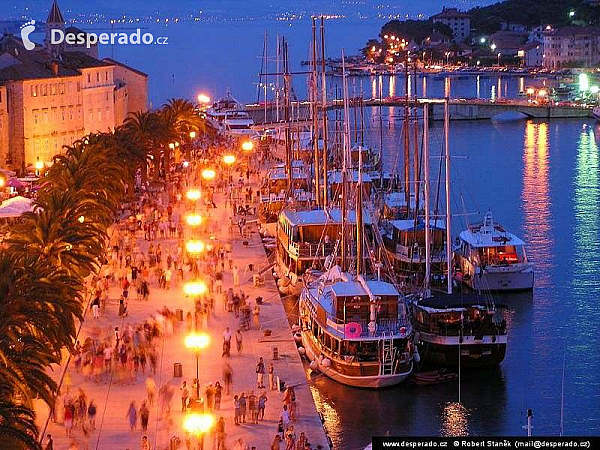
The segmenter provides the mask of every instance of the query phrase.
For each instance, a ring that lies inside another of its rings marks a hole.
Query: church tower
[[[53,58],[60,59],[61,55],[65,48],[65,42],[58,44],[51,44],[51,29],[60,29],[64,34],[65,28],[65,22],[58,5],[57,0],[53,0],[46,22],[46,25],[44,45],[45,49],[49,51]]]

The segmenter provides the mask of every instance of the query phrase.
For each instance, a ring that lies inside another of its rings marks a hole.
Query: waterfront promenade
[[[257,297],[262,297],[265,303],[260,306],[259,320],[263,328],[272,330],[271,337],[265,338],[261,329],[254,328],[243,332],[243,349],[241,355],[237,354],[233,337],[230,358],[222,357],[223,333],[227,326],[234,334],[240,323],[233,313],[225,311],[223,294],[215,294],[215,317],[209,317],[207,331],[211,336],[210,346],[201,351],[199,376],[201,385],[201,397],[207,384],[218,381],[224,386],[223,371],[224,361],[228,362],[233,370],[232,390],[228,396],[223,392],[220,411],[213,412],[216,421],[222,416],[225,420],[226,448],[244,450],[248,448],[269,449],[277,430],[282,407],[283,393],[270,389],[265,375],[266,389],[257,389],[255,368],[259,358],[263,357],[267,367],[272,361],[275,374],[289,386],[294,386],[298,407],[298,415],[293,427],[297,438],[303,431],[314,450],[319,445],[328,448],[326,437],[312,398],[302,363],[299,356],[273,279],[267,270],[262,287],[254,287],[248,265],[253,264],[255,269],[265,268],[268,263],[255,223],[247,225],[247,238],[241,237],[237,226],[229,227],[232,208],[225,206],[224,194],[215,194],[217,209],[201,210],[202,214],[209,217],[208,231],[214,242],[232,244],[233,264],[238,267],[240,286],[233,286],[233,274],[226,263],[224,274],[224,292],[231,286],[237,291],[241,289],[250,299],[253,308]],[[69,396],[76,397],[80,388],[85,392],[88,402],[93,399],[97,407],[96,428],[85,435],[81,427],[73,427],[72,437],[67,437],[64,427],[51,421],[46,432],[52,434],[55,449],[140,449],[142,435],[147,436],[152,449],[169,449],[172,436],[181,438],[181,448],[186,449],[186,435],[182,428],[184,415],[181,411],[180,386],[184,379],[191,386],[196,373],[196,355],[183,344],[188,326],[185,319],[187,312],[193,310],[194,302],[183,293],[183,283],[175,281],[169,290],[151,284],[149,301],[137,300],[133,288],[128,307],[129,316],[122,318],[118,316],[118,299],[121,291],[117,284],[112,284],[109,291],[110,301],[100,319],[92,319],[92,311],[88,309],[79,339],[82,344],[87,337],[109,335],[116,325],[122,330],[129,324],[140,324],[165,306],[171,310],[183,309],[184,321],[176,321],[172,334],[163,336],[157,345],[158,361],[156,374],[153,378],[158,390],[165,385],[172,385],[171,419],[160,419],[159,401],[151,406],[147,433],[141,432],[139,418],[135,431],[131,431],[126,415],[130,404],[134,400],[137,410],[146,399],[145,381],[151,370],[147,366],[145,373],[138,372],[135,380],[120,381],[116,374],[103,376],[98,383],[84,380],[84,376],[76,371],[72,360],[62,387],[69,386]],[[234,425],[234,395],[243,392],[248,396],[252,390],[257,397],[266,391],[267,397],[264,419],[257,424]],[[40,401],[36,409],[39,426],[42,430],[49,411]],[[214,431],[206,435],[204,449],[216,449],[216,437]],[[159,239],[164,252],[170,248],[174,251],[177,243],[176,239]],[[174,377],[174,363],[182,363],[183,378]],[[149,243],[143,239],[137,239],[141,250],[146,254]],[[57,368],[53,375],[57,381],[63,369]],[[278,359],[273,361],[273,347],[277,347]],[[184,213],[175,207],[174,215]],[[63,408],[60,397],[58,406]]]

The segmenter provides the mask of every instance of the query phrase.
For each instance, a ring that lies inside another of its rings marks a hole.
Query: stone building
[[[442,23],[450,27],[453,32],[453,38],[458,42],[464,41],[470,34],[470,17],[466,12],[462,12],[455,8],[445,8],[445,6],[441,12],[431,17],[432,23]]]
[[[26,50],[21,39],[11,35],[4,35],[0,40],[0,168],[7,168],[22,173],[33,172],[38,161],[48,165],[52,160],[53,156],[61,152],[62,148],[89,133],[109,131],[120,125],[130,112],[147,109],[147,75],[112,60],[100,60],[93,56],[97,49],[84,52],[70,46],[51,44],[48,34],[52,28],[65,29],[65,23],[57,3],[53,0],[47,22],[46,38],[43,46],[38,45],[32,50]]]

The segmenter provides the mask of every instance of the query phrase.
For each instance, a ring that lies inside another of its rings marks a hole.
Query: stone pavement
[[[295,386],[299,414],[295,427],[296,437],[304,430],[314,450],[318,444],[328,449],[327,440],[308,385],[305,371],[299,356],[273,279],[267,270],[264,285],[256,288],[252,285],[251,274],[247,269],[251,263],[257,268],[265,268],[268,264],[256,224],[249,225],[250,235],[248,239],[241,239],[237,225],[230,234],[229,220],[231,208],[225,208],[223,196],[216,194],[218,208],[209,210],[215,238],[222,242],[231,241],[234,263],[239,269],[242,290],[252,301],[260,295],[265,301],[260,310],[261,327],[273,330],[270,338],[264,338],[262,331],[257,329],[243,332],[243,352],[237,356],[233,337],[231,356],[228,360],[233,369],[233,387],[231,395],[222,395],[221,410],[214,413],[217,420],[221,415],[225,418],[227,449],[234,448],[234,442],[240,437],[247,445],[268,450],[277,431],[277,426],[282,407],[283,393],[267,390],[268,399],[265,412],[265,420],[255,425],[245,424],[235,427],[233,417],[233,395],[253,390],[257,397],[263,391],[256,388],[255,368],[259,357],[264,357],[266,368],[272,360],[274,347],[278,347],[279,359],[273,362],[275,374],[288,384]],[[137,431],[130,431],[126,415],[130,402],[135,401],[137,409],[146,398],[145,381],[146,375],[140,373],[133,384],[121,384],[114,376],[112,382],[102,381],[98,384],[93,381],[85,381],[71,363],[67,371],[66,381],[73,396],[80,387],[86,392],[88,401],[93,399],[97,406],[96,429],[85,438],[80,428],[73,428],[73,438],[67,438],[63,426],[50,422],[47,432],[53,435],[55,449],[139,449],[142,435],[138,421]],[[171,409],[172,425],[158,418],[157,401],[151,409],[147,435],[153,450],[169,449],[170,438],[175,435],[182,439],[181,449],[185,448],[179,386],[184,379],[190,386],[196,372],[196,361],[193,352],[185,348],[186,320],[178,323],[172,336],[164,337],[158,347],[158,369],[155,378],[157,390],[165,383],[171,383],[175,388]],[[118,300],[120,291],[115,284],[110,289],[110,302],[101,318],[94,321],[90,310],[87,313],[79,340],[83,343],[86,337],[98,333],[98,328],[111,330],[116,326],[141,323],[165,305],[171,310],[182,309],[184,314],[193,309],[193,301],[184,295],[181,284],[167,290],[151,285],[149,301],[135,300],[135,292],[128,303],[129,316],[124,319],[118,318]],[[224,312],[222,297],[216,293],[216,317],[209,320],[208,331],[211,336],[211,345],[200,354],[200,374],[201,390],[208,383],[219,381],[222,385],[222,335],[227,325],[234,333],[240,324],[233,313]],[[36,407],[38,421],[42,429],[48,415],[48,408],[39,401]],[[174,378],[173,366],[176,361],[183,365],[183,378]],[[231,272],[227,267],[224,276],[224,291],[233,284]],[[163,251],[169,246],[175,247],[176,240],[160,240]],[[204,449],[211,450],[214,446],[213,436],[208,436]],[[52,375],[58,380],[63,369],[58,367]],[[146,253],[148,242],[139,240],[142,251]]]

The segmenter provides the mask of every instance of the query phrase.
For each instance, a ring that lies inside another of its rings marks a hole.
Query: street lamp
[[[195,201],[199,199],[200,199],[201,195],[200,191],[198,189],[192,188],[187,191],[186,196],[188,200]]]
[[[252,141],[244,141],[241,147],[244,152],[249,152],[253,150],[254,144],[253,145]]]
[[[228,154],[223,156],[223,162],[228,165],[232,165],[236,161],[236,157],[234,155]]]
[[[82,214],[81,216],[79,216],[77,220],[81,223],[83,224],[85,220],[85,218]]]
[[[204,434],[210,431],[213,427],[215,423],[214,415],[203,413],[204,414],[195,413],[191,413],[186,415],[184,419],[183,426],[184,430],[189,433],[195,435],[201,441],[200,448],[203,448],[203,444]]]
[[[206,180],[211,180],[215,178],[216,176],[216,172],[214,169],[210,169],[206,168],[208,169],[203,169],[201,173],[202,178]]]
[[[446,61],[446,65],[449,65],[449,59],[450,53],[448,50],[446,53],[445,51]]]
[[[495,50],[497,47],[495,43],[492,43],[490,47],[492,51],[496,51]]]
[[[203,219],[202,216],[196,213],[191,213],[186,216],[186,220],[187,224],[193,227],[197,226],[201,224]]]
[[[189,135],[190,137],[190,139],[195,139],[196,137],[196,132],[194,131],[190,131]]]
[[[192,281],[185,283],[183,289],[185,294],[190,297],[197,297],[202,295],[206,293],[207,289],[208,289],[205,283],[201,281]]]
[[[200,351],[208,346],[210,342],[210,338],[208,334],[204,333],[192,333],[185,337],[185,346],[189,349],[195,350],[196,360],[196,398],[199,399],[200,398],[199,391],[199,359]]]
[[[44,168],[44,162],[39,160],[39,158],[38,156],[36,163],[35,161],[36,176],[40,176],[41,172]]]
[[[500,60],[501,54],[500,51],[497,55],[498,61],[498,67],[500,67]]]
[[[209,96],[203,93],[200,93],[197,97],[198,103],[205,105],[209,104],[211,100]]]
[[[202,241],[198,240],[190,240],[186,242],[186,250],[189,254],[196,255],[197,255],[203,252],[205,248],[205,244]]]

